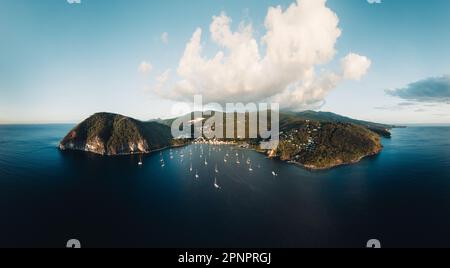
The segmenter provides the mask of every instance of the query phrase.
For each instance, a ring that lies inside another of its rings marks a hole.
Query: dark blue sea
[[[367,158],[357,164],[324,171],[309,171],[297,166],[269,159],[256,152],[227,146],[192,145],[142,157],[143,166],[139,166],[140,156],[103,157],[81,152],[62,152],[57,149],[58,141],[71,129],[72,125],[47,125],[11,126],[0,126],[0,247],[64,247],[68,239],[79,239],[83,247],[341,247],[365,247],[367,241],[374,238],[380,240],[383,247],[450,247],[450,127],[413,127],[393,130],[392,139],[383,139],[384,150],[377,156]]]

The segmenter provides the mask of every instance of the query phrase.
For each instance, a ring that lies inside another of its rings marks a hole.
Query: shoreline
[[[348,162],[343,162],[339,164],[329,166],[325,167],[317,167],[313,165],[308,165],[302,164],[294,161],[288,160],[290,161],[284,160],[280,160],[282,161],[291,164],[299,166],[307,170],[314,171],[322,171],[329,170],[343,166],[346,166],[358,164],[360,162],[364,159],[370,157],[375,156],[381,153],[383,149],[381,149],[377,152],[371,153],[360,157],[356,160]]]
[[[102,154],[94,151],[83,149],[72,148],[68,149],[62,149],[60,144],[56,148],[63,152],[70,151],[75,151],[80,152],[91,153],[99,156],[110,157],[124,156],[143,155],[147,155],[169,149],[176,148],[180,148],[188,145],[189,144],[185,144],[181,145],[174,145],[168,146],[161,148],[156,149],[146,152],[134,152],[130,153],[110,154]]]
[[[324,167],[318,167],[314,165],[303,164],[292,160],[283,160],[278,157],[269,157],[265,151],[252,147],[241,148],[238,143],[228,144],[242,149],[246,149],[254,151],[260,154],[265,155],[267,159],[274,160],[272,159],[277,159],[285,163],[294,165],[310,171],[324,171],[329,170],[343,166],[353,165],[359,163],[365,158],[377,155],[381,153],[384,147],[382,145],[377,151],[364,155],[353,161],[348,162],[344,162],[337,164]],[[61,151],[74,151],[90,153],[100,156],[112,157],[123,156],[145,155],[149,155],[153,153],[160,152],[169,149],[179,148],[191,145],[197,143],[191,142],[184,144],[167,146],[162,148],[155,149],[147,152],[139,152],[116,154],[112,155],[106,154],[102,154],[88,150],[82,149],[62,149],[60,144],[56,147]],[[205,143],[203,144],[212,145],[209,143]]]

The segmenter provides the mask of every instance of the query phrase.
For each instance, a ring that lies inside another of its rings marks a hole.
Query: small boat
[[[206,167],[208,165],[208,161],[207,163],[206,159],[205,157],[205,162],[204,163]]]
[[[191,162],[190,167],[190,172],[192,172],[193,171],[192,164]]]
[[[196,170],[195,178],[197,178],[198,180],[199,176],[197,171]]]
[[[216,189],[220,189],[220,186],[218,185],[217,178],[215,178],[214,182],[214,186]]]
[[[274,176],[278,176],[277,172],[276,174],[275,171],[272,171],[272,175]]]
[[[219,173],[219,171],[217,167],[217,165],[216,163],[215,169],[215,173]]]
[[[139,161],[138,164],[139,166],[143,165],[142,161]]]
[[[224,160],[225,164],[227,161],[227,159],[225,157]]]
[[[253,170],[251,166],[250,164],[249,171],[252,172]]]
[[[143,165],[142,159],[142,155],[140,155],[138,165],[141,166]]]
[[[161,167],[164,168],[165,166],[164,162],[163,164],[162,162]]]
[[[240,164],[240,162],[237,158],[236,164]]]

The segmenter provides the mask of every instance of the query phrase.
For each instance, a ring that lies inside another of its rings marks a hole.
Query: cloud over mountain
[[[403,88],[396,89],[392,90],[386,90],[387,94],[404,99],[410,101],[426,102],[443,103],[450,103],[450,75],[445,75],[440,77],[433,77],[421,80],[410,84]]]
[[[265,18],[265,34],[258,41],[254,36],[253,25],[241,22],[236,32],[231,29],[232,20],[224,13],[213,17],[209,30],[212,41],[221,48],[212,58],[204,56],[202,43],[203,31],[200,27],[195,31],[186,47],[177,69],[178,80],[167,89],[156,91],[164,97],[182,101],[191,101],[194,94],[202,94],[205,102],[244,102],[270,100],[279,102],[283,108],[302,109],[320,104],[331,90],[333,90],[343,79],[358,80],[365,75],[371,64],[370,59],[352,52],[341,60],[341,69],[332,71],[324,69],[335,57],[336,52],[335,45],[341,34],[338,16],[327,7],[325,0],[298,0],[284,10],[280,7],[270,7]]]

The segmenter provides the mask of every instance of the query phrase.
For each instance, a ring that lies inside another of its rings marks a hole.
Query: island
[[[327,169],[342,165],[355,163],[368,156],[376,155],[382,151],[382,138],[391,138],[390,129],[396,126],[375,123],[357,120],[331,113],[310,111],[300,112],[285,112],[279,112],[280,120],[280,141],[278,147],[272,150],[262,150],[259,146],[261,138],[251,139],[246,137],[222,140],[253,149],[265,154],[270,158],[275,158],[302,166],[308,169]],[[96,113],[73,128],[60,142],[59,147],[62,151],[71,150],[84,151],[107,156],[134,154],[144,154],[170,147],[182,146],[198,140],[184,138],[180,139],[174,139],[171,134],[171,124],[176,119],[142,121],[118,114],[106,113]],[[204,116],[198,119],[205,121],[210,117]],[[218,142],[218,140],[210,141],[206,140],[202,137],[203,142]],[[245,116],[247,125],[249,116],[248,112]],[[193,122],[197,120],[191,112]],[[220,114],[226,118],[225,114]],[[216,113],[212,112],[210,116]]]
[[[110,156],[143,153],[147,153],[168,147],[172,145],[172,137],[170,127],[166,125],[155,122],[144,122],[128,117],[121,115],[109,113],[98,113],[93,115],[79,124],[69,132],[59,144],[60,150],[74,150],[90,152],[97,154]]]

